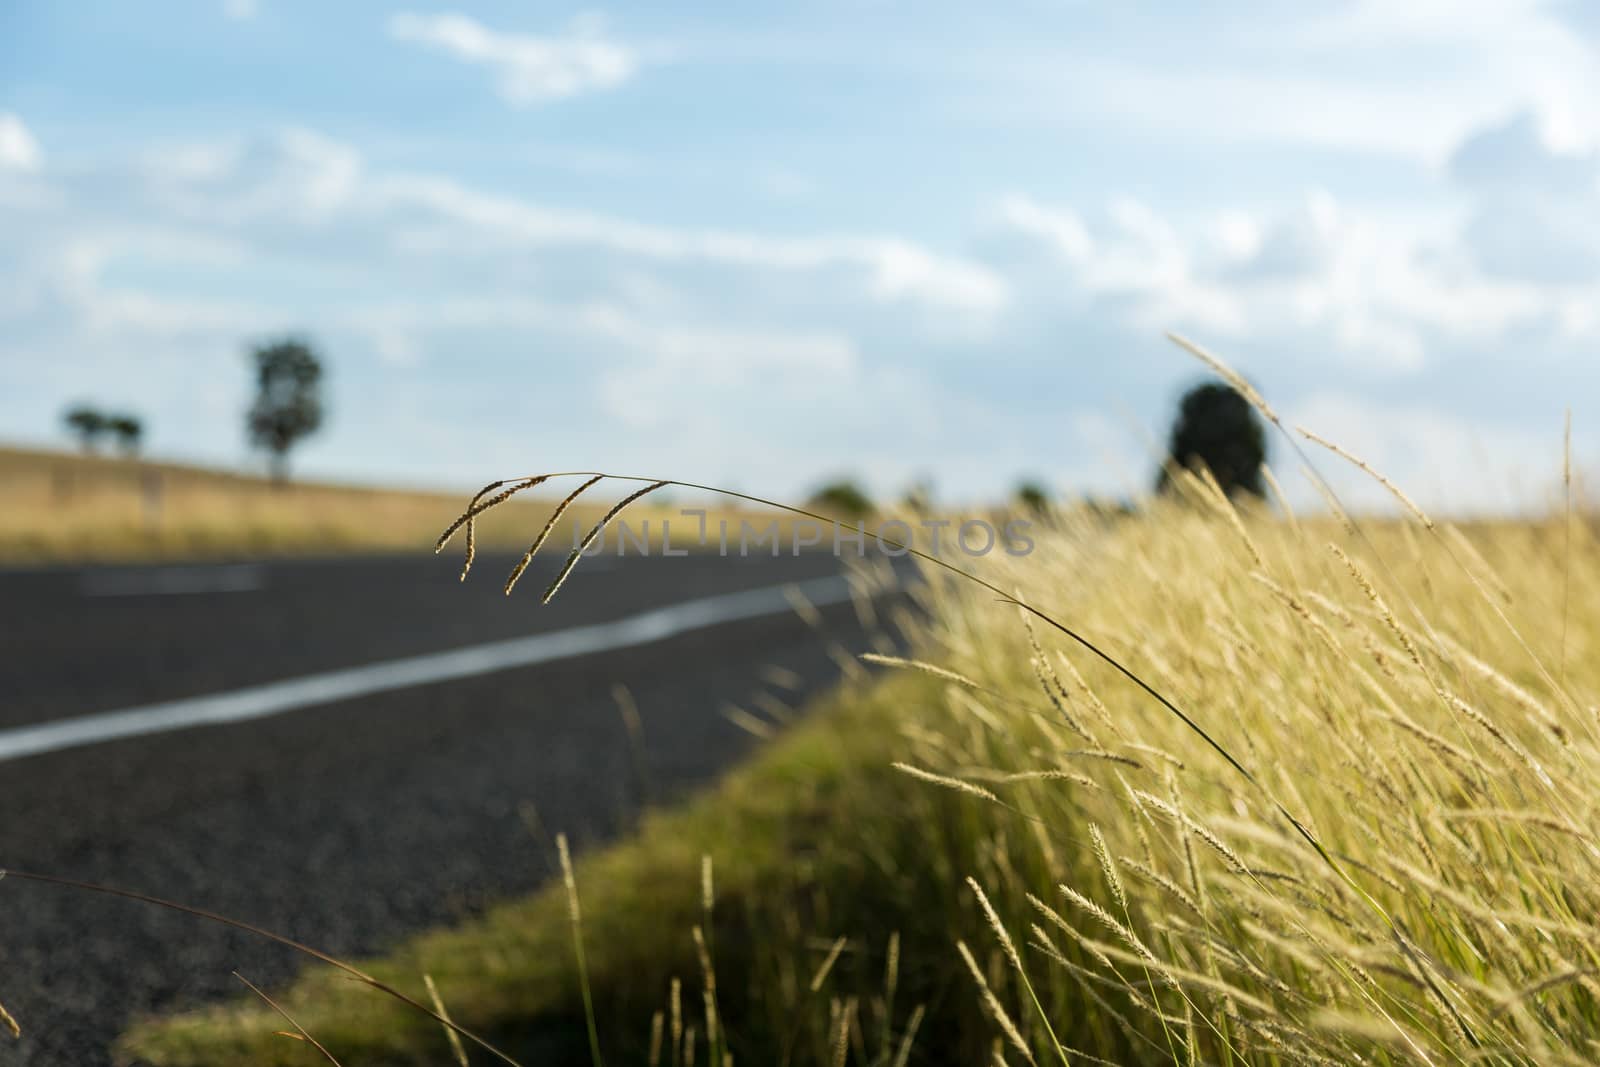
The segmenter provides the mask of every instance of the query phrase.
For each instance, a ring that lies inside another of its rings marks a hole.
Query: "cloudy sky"
[[[1025,473],[1067,489],[1119,492],[1144,485],[1171,406],[1201,372],[1162,332],[1190,334],[1241,367],[1287,416],[1338,439],[1436,506],[1505,508],[1539,502],[1559,477],[1563,412],[1572,407],[1579,460],[1600,462],[1600,18],[1595,4],[1517,0],[1235,4],[909,3],[874,0],[571,7],[545,1],[446,7],[266,0],[63,4],[17,0],[0,6],[0,440],[61,443],[61,407],[78,398],[142,411],[156,454],[241,464],[248,342],[293,329],[311,334],[330,358],[332,422],[300,458],[307,472],[392,482],[462,485],[529,469],[601,466],[794,495],[832,472],[857,471],[883,492],[929,477],[944,497],[995,495]]]

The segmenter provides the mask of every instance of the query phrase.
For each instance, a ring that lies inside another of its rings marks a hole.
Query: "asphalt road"
[[[588,845],[623,832],[640,809],[705,782],[758,742],[722,713],[728,702],[750,708],[762,692],[793,704],[838,677],[829,646],[865,650],[870,636],[847,599],[822,608],[819,630],[784,605],[778,586],[801,581],[821,600],[842,590],[832,556],[587,560],[550,607],[537,602],[556,561],[539,560],[512,599],[499,591],[510,560],[488,555],[465,586],[456,583],[456,561],[425,556],[0,573],[0,867],[44,872],[162,895],[256,923],[342,956],[378,951],[409,931],[462,916],[547,880],[554,864],[529,821]],[[130,1018],[238,993],[234,968],[261,984],[281,983],[299,963],[283,949],[154,907],[0,879],[0,998],[25,1028],[19,1043],[0,1036],[0,1064],[110,1064],[110,1043]],[[643,725],[643,756],[632,746],[612,691],[620,683],[634,695]]]

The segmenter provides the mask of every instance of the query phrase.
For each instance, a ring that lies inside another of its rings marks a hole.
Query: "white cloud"
[[[603,26],[590,21],[578,21],[565,35],[546,37],[495,31],[465,15],[454,13],[431,15],[402,13],[391,16],[387,28],[394,39],[438,48],[466,62],[487,66],[498,74],[500,91],[506,100],[517,105],[536,104],[617,87],[635,75],[641,59],[635,49],[606,38]]]
[[[1012,195],[993,218],[1002,239],[992,260],[1006,279],[1028,291],[1016,299],[1025,308],[1047,299],[1074,301],[1145,330],[1188,329],[1222,341],[1252,340],[1294,350],[1331,343],[1353,368],[1411,375],[1459,347],[1513,343],[1529,330],[1544,330],[1565,340],[1600,337],[1593,309],[1600,287],[1571,272],[1555,275],[1556,267],[1588,263],[1594,247],[1576,239],[1600,223],[1600,195],[1566,203],[1565,227],[1552,234],[1527,224],[1528,216],[1557,210],[1549,186],[1513,182],[1508,203],[1495,202],[1464,229],[1458,213],[1382,209],[1338,202],[1326,190],[1309,190],[1300,205],[1275,211],[1223,210],[1177,223],[1128,196],[1114,198],[1104,211],[1089,214]],[[1544,270],[1544,276],[1519,276],[1490,259],[1481,220],[1494,213],[1511,219],[1524,257]],[[1055,271],[1036,266],[1041,251]]]
[[[162,208],[193,221],[237,225],[253,220],[306,223],[329,220],[351,205],[365,177],[361,155],[351,147],[310,130],[290,127],[266,136],[230,138],[218,141],[164,146],[146,152],[137,166],[148,195]]]
[[[21,171],[37,170],[42,160],[42,154],[37,141],[19,117],[12,113],[0,112],[0,171],[11,169]]]
[[[1388,92],[1410,88],[1409,95],[1435,101],[1441,112],[1425,143],[1448,150],[1475,129],[1497,119],[1513,101],[1540,110],[1553,143],[1564,150],[1594,144],[1600,137],[1600,70],[1593,47],[1560,16],[1562,5],[1538,0],[1477,0],[1469,5],[1446,0],[1416,0],[1402,5],[1384,0],[1356,0],[1318,18],[1304,21],[1277,41],[1307,56],[1362,56],[1366,65],[1385,61],[1401,75],[1391,79]],[[1413,91],[1418,83],[1428,85],[1425,94]]]
[[[674,454],[719,476],[757,463],[805,481],[824,463],[851,465],[846,444],[816,441],[795,411],[827,412],[819,426],[846,419],[863,433],[939,420],[951,401],[927,384],[933,370],[885,375],[880,348],[920,336],[962,337],[948,322],[989,321],[1004,312],[1005,281],[984,264],[887,234],[792,235],[666,226],[495,195],[446,179],[386,173],[349,146],[304,129],[159,146],[48,175],[58,203],[5,218],[9,242],[0,251],[0,390],[9,432],[46,436],[72,380],[95,380],[109,393],[151,396],[142,405],[168,445],[231,461],[238,436],[226,404],[205,421],[187,417],[181,397],[192,380],[243,390],[240,345],[262,335],[303,328],[325,345],[338,368],[340,385],[384,399],[340,408],[339,447],[352,458],[368,448],[358,431],[397,406],[406,382],[432,381],[438,400],[406,440],[427,455],[372,455],[368,469],[398,463],[430,477],[496,462],[480,450],[496,430],[450,404],[453,394],[524,373],[540,398],[542,432],[571,443],[570,463],[650,461],[632,442],[671,432]],[[729,436],[751,443],[730,460]],[[145,383],[146,352],[160,371]],[[526,438],[506,433],[507,450]]]
[[[700,327],[679,327],[641,321],[612,309],[600,318],[593,308],[585,317],[584,328],[605,334],[640,353],[641,359],[601,371],[597,384],[603,410],[629,428],[640,430],[665,429],[695,422],[711,428],[725,423],[731,406],[746,403],[754,391],[781,398],[787,408],[824,404],[855,386],[858,369],[856,346],[846,337],[819,333],[736,332]]]
[[[861,275],[868,295],[882,302],[912,300],[961,312],[991,314],[1004,308],[1008,295],[1004,279],[980,263],[937,253],[916,243],[888,236],[831,236],[779,238],[737,231],[681,229],[631,221],[601,214],[549,208],[514,198],[481,193],[449,180],[431,177],[401,176],[380,182],[373,190],[379,201],[409,212],[422,208],[439,217],[467,227],[491,241],[532,246],[592,246],[643,258],[670,261],[699,261],[790,272],[847,268]]]
[[[996,218],[999,225],[1020,235],[1037,240],[1068,262],[1081,264],[1088,261],[1094,249],[1094,243],[1082,219],[1072,210],[1057,208],[1048,208],[1026,196],[1013,194],[1003,198],[998,206]]]
[[[1160,329],[1184,329],[1239,361],[1289,413],[1333,434],[1418,493],[1467,505],[1510,503],[1474,446],[1536,476],[1542,440],[1525,410],[1479,432],[1442,397],[1496,350],[1547,359],[1544,374],[1583,384],[1560,360],[1577,340],[1600,338],[1597,284],[1510,277],[1482,265],[1462,221],[1494,196],[1579,189],[1562,161],[1589,159],[1536,138],[1536,153],[1514,129],[1491,156],[1543,176],[1505,179],[1463,147],[1455,186],[1441,173],[1438,205],[1386,207],[1313,189],[1273,207],[1096,196],[1093,202],[1050,203],[1017,193],[993,202],[980,222],[978,252],[937,248],[894,234],[785,230],[679,225],[497,194],[445,175],[395,173],[348,144],[295,130],[177,145],[7,180],[13,186],[50,186],[56,201],[4,217],[0,297],[0,397],[11,391],[8,412],[51,409],[76,375],[132,390],[155,352],[175,398],[192,379],[239,379],[238,345],[260,333],[301,326],[330,345],[343,387],[373,399],[340,409],[345,456],[369,455],[359,433],[409,389],[421,420],[403,455],[371,452],[366,470],[405,468],[448,478],[526,459],[518,411],[538,409],[539,447],[567,466],[625,462],[653,469],[669,439],[673,466],[782,491],[830,467],[870,466],[887,489],[931,470],[956,494],[990,491],[1024,470],[1106,490],[1146,484],[1143,458],[1120,476],[1101,450],[1138,455],[1135,432],[1109,433],[1102,414],[1130,408],[1129,422],[1159,427],[1168,383],[1197,371],[1160,344]],[[236,403],[203,427],[225,444],[237,442]],[[521,383],[528,393],[486,414],[481,388],[511,398]],[[156,411],[164,425],[186,426],[179,397]],[[1510,392],[1511,374],[1479,391]],[[729,175],[748,194],[752,169]],[[23,373],[23,364],[73,369]]]
[[[1112,22],[1127,35],[1107,49],[1088,31],[1080,44],[1041,48],[1024,43],[986,51],[950,84],[955,109],[993,123],[1089,128],[1117,139],[1132,137],[1214,154],[1256,145],[1338,152],[1440,166],[1463,137],[1520,105],[1540,110],[1558,145],[1566,149],[1600,142],[1600,58],[1593,47],[1557,17],[1559,5],[1528,0],[1478,0],[1469,4],[1440,0],[1356,0],[1332,5],[1250,4],[1249,15],[1214,13],[1209,18],[1172,16],[1165,31],[1132,20]]]
[[[1235,243],[1236,257],[1227,269],[1236,277],[1262,279],[1289,279],[1315,275],[1325,271],[1336,254],[1340,221],[1338,203],[1326,190],[1313,190],[1307,194],[1302,205],[1291,212],[1269,219],[1252,220],[1246,215],[1242,224],[1249,227],[1248,235],[1239,234]],[[1239,216],[1230,221],[1240,226]],[[1226,227],[1230,220],[1224,219],[1219,222]]]
[[[259,6],[257,0],[223,0],[222,9],[227,18],[237,21],[248,21],[254,19],[259,12]]]

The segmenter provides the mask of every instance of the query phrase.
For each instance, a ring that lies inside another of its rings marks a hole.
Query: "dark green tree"
[[[100,411],[86,405],[77,405],[64,412],[63,420],[69,431],[77,437],[84,452],[93,452],[96,448],[100,438],[108,429],[108,418]]]
[[[1231,497],[1242,492],[1259,497],[1264,495],[1261,468],[1266,458],[1266,437],[1261,419],[1245,397],[1228,384],[1213,382],[1194,387],[1185,394],[1170,433],[1167,458],[1158,477],[1157,491],[1170,490],[1175,468],[1209,469],[1222,489]]]
[[[809,503],[813,509],[834,514],[847,519],[859,519],[872,513],[875,507],[866,492],[853,480],[842,479],[822,486],[811,495]]]
[[[247,413],[247,428],[252,444],[267,452],[274,481],[283,484],[288,478],[288,453],[299,441],[313,433],[321,426],[324,414],[321,392],[323,369],[321,359],[307,341],[296,338],[288,338],[256,346],[251,353],[255,366],[257,385],[256,399]]]
[[[131,457],[137,455],[141,443],[143,432],[142,420],[138,417],[127,413],[108,415],[105,420],[105,429],[116,438],[119,450],[126,456]]]
[[[1048,514],[1052,505],[1050,493],[1042,484],[1032,480],[1025,480],[1019,484],[1014,492],[1014,501],[1019,508],[1035,515],[1042,516]]]

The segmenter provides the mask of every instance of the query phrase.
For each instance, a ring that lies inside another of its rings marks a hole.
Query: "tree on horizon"
[[[1221,382],[1208,382],[1192,388],[1183,397],[1169,436],[1168,455],[1157,478],[1157,492],[1170,491],[1176,469],[1209,470],[1228,497],[1243,493],[1258,497],[1265,496],[1261,470],[1266,458],[1266,434],[1259,416],[1246,398],[1231,386]]]
[[[251,443],[267,453],[273,481],[281,486],[288,481],[288,454],[296,444],[319,429],[324,417],[321,389],[323,366],[321,359],[308,341],[292,337],[256,346],[251,352],[256,374],[257,395],[245,418]]]
[[[71,433],[78,438],[80,448],[86,453],[94,453],[101,437],[108,429],[108,417],[97,409],[85,404],[79,404],[68,409],[63,416],[63,421]]]
[[[143,421],[137,416],[126,413],[119,413],[105,417],[105,430],[115,437],[119,449],[123,455],[131,458],[138,454],[143,434]]]

